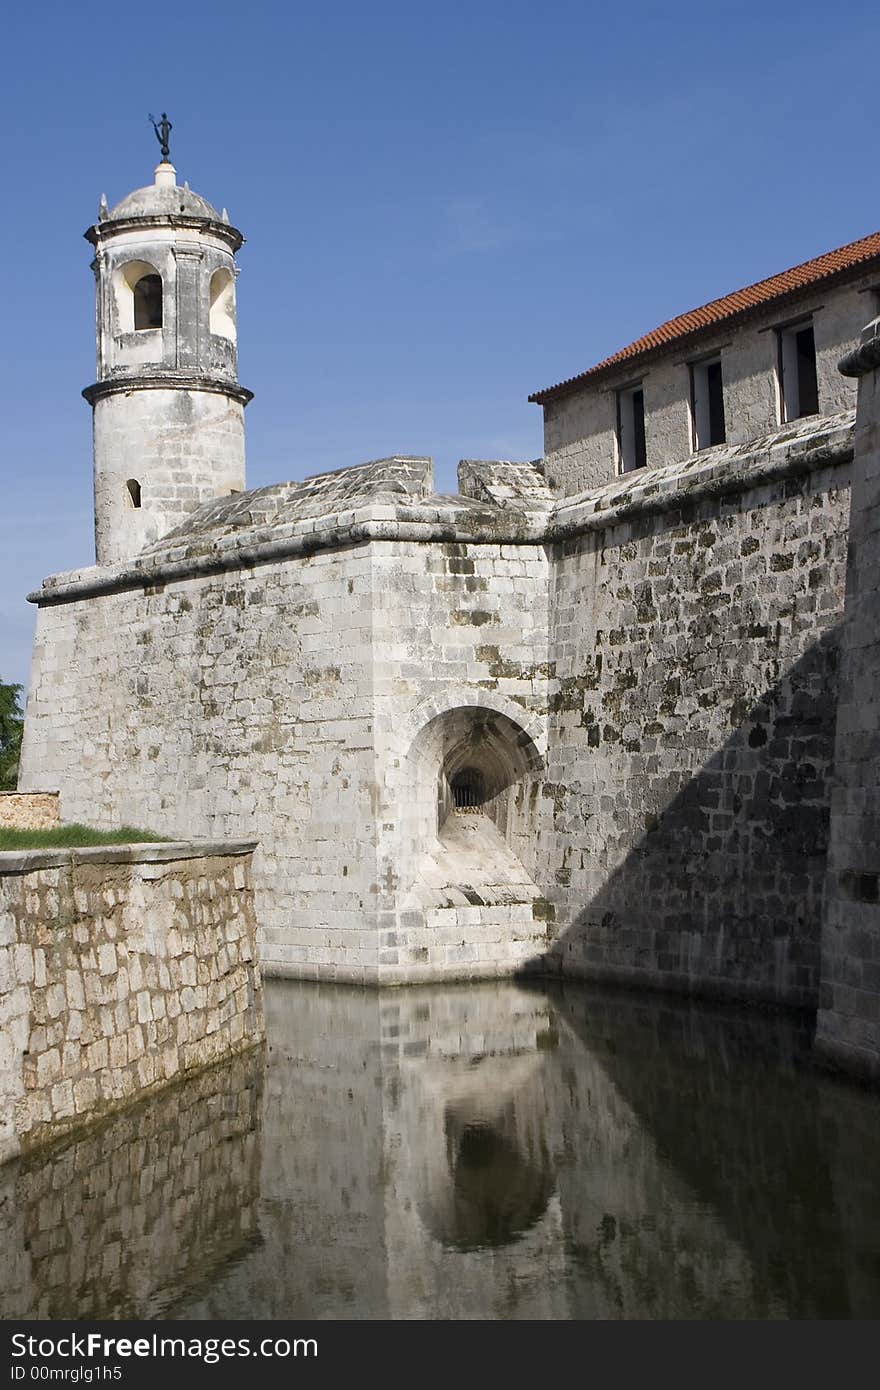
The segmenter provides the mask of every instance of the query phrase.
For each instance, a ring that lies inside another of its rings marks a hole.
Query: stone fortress
[[[456,496],[435,493],[430,459],[403,456],[246,491],[243,416],[251,394],[237,382],[235,298],[241,233],[161,161],[152,184],[129,195],[88,229],[97,284],[97,381],[84,392],[93,412],[97,565],[48,578],[31,599],[39,606],[19,790],[60,792],[62,815],[104,827],[138,823],[171,836],[260,841],[254,867],[265,973],[385,985],[541,971],[819,1009],[818,1039],[829,1059],[880,1074],[880,881],[877,684],[880,667],[880,390],[875,316],[880,308],[880,233],[678,317],[589,371],[530,397],[545,410],[545,458],[533,462],[462,461]]]

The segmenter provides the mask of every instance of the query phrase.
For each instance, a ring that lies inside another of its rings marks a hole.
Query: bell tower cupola
[[[99,566],[123,562],[172,529],[204,501],[245,488],[244,408],[253,395],[238,383],[236,323],[236,253],[245,240],[222,213],[178,181],[167,150],[170,124],[163,115],[162,157],[151,184],[130,194],[110,210],[102,197],[98,220],[84,235],[96,250],[93,264],[97,285],[97,380],[82,393],[93,408],[96,555]]]

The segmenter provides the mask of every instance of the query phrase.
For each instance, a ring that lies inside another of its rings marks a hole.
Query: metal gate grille
[[[467,768],[454,775],[450,785],[456,809],[474,808],[482,804],[485,799],[485,790],[482,776],[476,769]]]

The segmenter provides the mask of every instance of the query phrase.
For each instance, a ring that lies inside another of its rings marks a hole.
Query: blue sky
[[[451,490],[459,457],[533,458],[541,454],[541,413],[527,394],[579,371],[675,313],[880,228],[873,108],[880,30],[877,7],[863,3],[626,4],[485,2],[316,4],[192,2],[118,7],[90,13],[68,3],[18,6],[4,16],[4,82],[0,89],[5,173],[2,499],[0,503],[0,678],[27,682],[34,611],[23,598],[46,574],[92,562],[90,411],[78,394],[94,377],[94,289],[84,232],[104,191],[111,204],[151,179],[158,151],[146,114],[169,111],[177,176],[229,213],[246,236],[238,288],[241,380],[257,394],[247,413],[249,484],[257,486],[398,452],[433,455],[440,489]]]

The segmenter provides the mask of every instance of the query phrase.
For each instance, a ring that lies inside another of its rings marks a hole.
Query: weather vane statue
[[[160,148],[163,161],[169,161],[170,156],[169,145],[169,138],[172,127],[172,123],[167,119],[167,114],[163,112],[159,122],[150,114],[149,119],[153,125]]]

